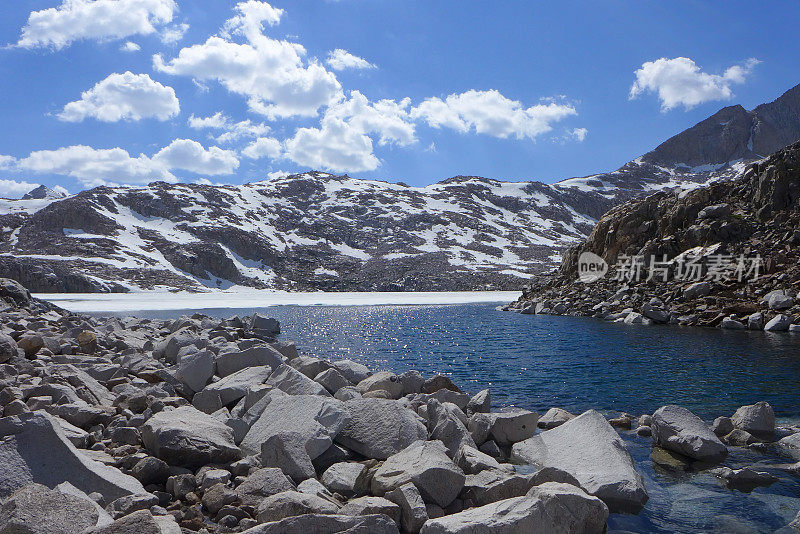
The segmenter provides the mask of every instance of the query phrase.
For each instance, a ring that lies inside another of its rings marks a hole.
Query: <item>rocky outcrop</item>
[[[773,102],[760,105],[749,112],[739,105],[724,108],[704,121],[664,142],[651,152],[643,156],[644,161],[663,166],[682,164],[689,168],[711,164],[723,164],[739,160],[756,159],[769,155],[791,144],[800,139],[800,84],[785,93]]]
[[[600,221],[584,243],[567,251],[557,274],[534,280],[510,309],[522,312],[579,315],[635,324],[667,323],[716,327],[765,329],[769,331],[787,331],[800,321],[800,305],[795,301],[800,285],[800,231],[800,142],[748,167],[741,177],[680,193],[659,193],[642,200],[632,201],[610,210]],[[578,259],[585,252],[601,257],[610,267],[607,276],[589,283],[578,282]]]

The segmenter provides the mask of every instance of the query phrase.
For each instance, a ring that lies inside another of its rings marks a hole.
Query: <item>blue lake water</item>
[[[637,415],[651,413],[665,403],[682,404],[708,421],[720,415],[731,415],[737,407],[760,400],[770,401],[780,421],[800,420],[800,335],[669,327],[639,327],[579,318],[525,315],[496,311],[491,304],[467,304],[463,305],[310,307],[286,306],[265,308],[186,310],[132,313],[128,314],[156,318],[172,318],[197,311],[214,316],[248,315],[256,311],[278,318],[282,325],[282,338],[295,340],[301,353],[329,359],[352,358],[374,369],[404,370],[419,369],[423,374],[446,373],[467,392],[491,388],[494,406],[515,405],[541,412],[555,405],[577,414],[591,407],[605,412],[624,411]],[[608,531],[653,532],[771,532],[787,524],[800,509],[800,480],[780,473],[781,482],[748,494],[723,488],[716,478],[707,474],[678,477],[658,471],[649,459],[650,441],[623,433],[640,472],[646,479],[650,501],[639,516],[612,515]],[[779,459],[735,448],[726,464],[735,467],[757,463],[776,463]]]

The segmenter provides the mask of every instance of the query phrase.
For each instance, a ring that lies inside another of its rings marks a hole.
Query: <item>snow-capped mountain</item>
[[[20,200],[0,200],[0,276],[15,278],[36,292],[75,292],[114,291],[160,288],[197,290],[238,286],[282,289],[343,291],[520,289],[531,275],[557,267],[562,251],[586,237],[604,211],[627,200],[670,188],[690,188],[740,175],[748,164],[800,138],[800,85],[773,102],[748,111],[740,106],[728,107],[613,172],[566,180],[550,185],[537,182],[505,182],[485,178],[457,176],[423,188],[312,172],[238,186],[154,183],[144,187],[95,188],[62,199],[56,191],[39,188]]]
[[[740,175],[748,163],[764,158],[800,139],[800,85],[797,85],[772,102],[760,105],[748,112],[740,105],[726,107],[692,127],[674,136],[646,154],[628,163],[614,172],[561,181],[557,185],[595,191],[614,198],[619,202],[627,198],[649,194],[670,187],[696,187],[707,183]]]
[[[63,188],[51,189],[44,185],[40,185],[27,193],[22,197],[22,200],[45,199],[59,199],[68,196],[68,194]]]
[[[564,246],[575,243],[589,232],[596,218],[612,204],[595,193],[553,187],[537,182],[510,183],[475,177],[457,177],[422,188],[313,172],[239,186],[216,186],[156,183],[140,188],[96,188],[62,200],[8,200],[0,202],[0,271],[39,291],[122,291],[141,288],[226,288],[236,285],[279,289],[396,290],[517,289],[534,273],[555,265]]]

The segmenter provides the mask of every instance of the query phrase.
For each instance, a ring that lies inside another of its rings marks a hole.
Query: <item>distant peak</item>
[[[495,181],[488,178],[477,176],[472,176],[458,175],[439,181],[438,184],[455,184],[467,182],[471,181],[490,182]]]
[[[40,185],[27,193],[22,197],[22,200],[43,199],[57,199],[66,197],[68,195],[62,190],[52,189],[44,185]]]

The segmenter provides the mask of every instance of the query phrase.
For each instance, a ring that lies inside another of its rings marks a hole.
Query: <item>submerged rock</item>
[[[686,408],[674,405],[668,405],[660,408],[653,414],[653,431],[654,443],[664,448],[678,453],[695,460],[712,463],[717,463],[723,460],[728,454],[727,448],[712,431],[710,427],[698,417]]]
[[[637,513],[649,499],[643,479],[636,470],[631,457],[622,439],[601,414],[595,410],[590,410],[559,426],[516,444],[512,448],[512,460],[516,462],[559,469],[575,477],[585,491],[602,499],[612,511]]]
[[[769,473],[761,471],[757,471],[749,467],[738,469],[732,469],[728,467],[721,467],[710,470],[709,472],[724,480],[729,487],[746,491],[751,491],[757,487],[764,486],[768,486],[778,481],[778,477]]]
[[[745,431],[758,437],[765,437],[770,438],[774,435],[775,429],[775,416],[774,411],[768,402],[761,401],[754,404],[740,407],[730,419],[734,427]]]
[[[776,444],[777,450],[783,455],[800,462],[800,433],[795,433],[780,439]]]

